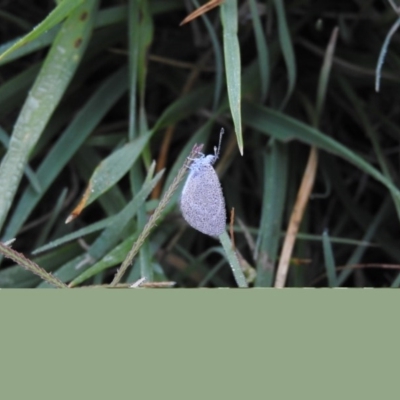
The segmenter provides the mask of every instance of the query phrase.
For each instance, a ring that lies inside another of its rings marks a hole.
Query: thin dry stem
[[[26,257],[22,254],[17,252],[11,248],[5,245],[4,243],[0,242],[0,252],[6,257],[12,260],[22,267],[31,272],[37,275],[45,281],[54,286],[58,288],[68,288],[66,284],[61,281],[53,275],[42,268],[34,262]]]
[[[304,214],[305,209],[311,193],[314,184],[318,162],[318,152],[316,148],[312,146],[307,164],[292,213],[280,257],[275,284],[275,288],[283,288],[285,285],[289,268],[289,265],[297,234]]]

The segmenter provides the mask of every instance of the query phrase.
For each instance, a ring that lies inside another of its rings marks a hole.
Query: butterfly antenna
[[[214,162],[218,159],[220,152],[221,145],[222,141],[222,137],[224,133],[224,128],[221,128],[220,133],[218,148],[216,147],[214,147],[214,151],[215,155]]]

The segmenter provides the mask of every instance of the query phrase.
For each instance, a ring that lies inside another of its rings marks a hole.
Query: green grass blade
[[[11,53],[17,49],[25,45],[38,37],[53,27],[64,19],[68,16],[79,6],[84,5],[84,0],[64,0],[37,26],[28,34],[19,40],[12,46],[0,55],[0,60],[4,59]],[[83,18],[83,12],[94,11],[91,7],[91,1],[87,0],[87,5],[84,6],[88,9],[82,8],[77,16],[79,20],[83,21],[88,17],[87,13]]]
[[[162,170],[152,179],[144,184],[138,193],[127,205],[124,209],[119,212],[117,217],[113,220],[113,224],[106,229],[102,233],[91,246],[88,252],[93,259],[98,259],[104,256],[108,250],[112,248],[118,241],[123,230],[128,223],[143,205],[150,192],[154,189],[155,186],[162,176],[164,171]]]
[[[230,265],[236,282],[239,288],[247,288],[248,284],[238,260],[236,253],[232,248],[232,244],[230,239],[226,231],[225,231],[218,237],[225,251],[225,255]]]
[[[264,171],[264,191],[259,234],[258,241],[258,255],[256,259],[257,273],[255,284],[258,287],[270,287],[273,281],[274,267],[277,257],[279,246],[286,194],[288,177],[288,164],[287,145],[278,142],[274,140],[267,150],[266,161]]]
[[[118,182],[129,170],[141,154],[150,137],[149,132],[139,138],[125,145],[114,152],[100,163],[93,173],[88,185],[88,189],[90,193],[86,203],[85,207],[89,205]]]
[[[63,204],[67,195],[68,190],[64,188],[56,202],[52,211],[50,217],[41,231],[40,234],[36,240],[34,247],[38,247],[42,245],[46,240],[51,230],[59,219]]]
[[[32,187],[39,195],[42,191],[42,189],[39,181],[37,177],[29,165],[27,165],[24,170],[24,172],[29,181],[32,186]],[[9,144],[9,137],[7,133],[0,127],[0,141],[6,149],[8,148]]]
[[[201,108],[209,104],[212,100],[213,91],[211,86],[205,86],[192,91],[188,94],[178,98],[176,101],[169,105],[159,118],[153,127],[153,132],[164,128],[171,124],[174,124],[184,118]]]
[[[322,112],[325,101],[327,91],[333,59],[338,33],[338,29],[339,28],[335,27],[332,33],[331,38],[325,53],[324,59],[319,78],[318,84],[316,104],[316,119],[313,125],[318,128]]]
[[[122,68],[111,76],[102,84],[76,116],[43,162],[42,162],[37,171],[37,175],[44,192],[48,188],[78,149],[110,108],[120,97],[127,88],[127,72],[126,68]],[[41,196],[33,192],[32,188],[28,188],[24,193],[16,208],[4,234],[5,238],[13,238],[41,198]]]
[[[144,0],[129,0],[129,53],[130,87],[129,126],[128,138],[142,137],[148,131],[148,127],[145,106],[146,80],[148,68],[147,55],[153,39],[153,22],[148,2]],[[139,252],[141,275],[148,281],[153,281],[153,273],[149,245],[145,242]],[[143,175],[141,165],[137,162],[133,167],[130,172],[131,191],[133,195],[139,192],[143,184]],[[142,230],[147,222],[147,216],[144,203],[138,210],[138,219],[137,217],[138,230]],[[150,155],[147,147],[142,153],[142,157],[148,166]],[[137,97],[139,100],[139,105],[137,108]]]
[[[375,88],[376,92],[379,92],[380,88],[381,72],[384,61],[390,41],[392,37],[399,27],[400,25],[400,18],[398,18],[392,26],[387,35],[383,44],[379,55],[377,64],[376,69],[376,73]]]
[[[250,0],[249,2],[256,42],[258,55],[259,70],[261,86],[261,102],[264,102],[267,96],[270,82],[270,68],[269,51],[265,35],[262,27],[259,13],[256,0]]]
[[[33,82],[39,71],[41,67],[42,63],[36,63],[31,66],[7,81],[1,84],[0,89],[0,105],[1,103],[0,117],[7,114],[14,109],[20,106],[21,102],[26,96],[29,87],[31,87]]]
[[[74,11],[65,22],[62,29],[56,38],[31,91],[20,113],[11,137],[9,148],[0,165],[0,186],[2,190],[0,194],[0,232],[1,230],[19,185],[29,155],[39,139],[46,125],[63,95],[76,69],[88,43],[90,36],[94,19],[94,15],[98,4],[97,0],[91,0]],[[60,6],[71,2],[64,1]],[[85,20],[82,20],[82,15],[86,15]]]
[[[364,106],[354,91],[346,80],[339,77],[338,80],[341,88],[351,103],[352,114],[356,113],[361,123],[363,129],[365,133],[370,140],[380,167],[383,173],[388,180],[395,184],[392,174],[390,170],[388,161],[380,144],[380,138],[369,117],[365,111]],[[393,192],[393,200],[395,204],[399,220],[400,220],[400,199]]]
[[[289,100],[294,90],[295,85],[296,81],[297,70],[295,57],[289,28],[287,22],[285,12],[284,4],[283,0],[274,0],[274,5],[277,13],[279,36],[279,40],[285,62],[287,70],[288,76],[288,87],[286,95],[280,107],[280,110],[284,108]]]
[[[71,280],[76,284],[82,282],[97,273],[104,269],[97,269],[98,265],[93,269],[96,264],[89,266],[104,257],[114,248],[121,237],[123,231],[129,222],[138,211],[151,191],[152,191],[164,172],[160,171],[154,178],[145,184],[137,195],[128,203],[126,207],[122,210],[113,218],[112,222],[91,245],[86,255],[75,260],[75,265],[69,262],[60,268],[54,275],[58,277],[65,282]],[[75,268],[77,264],[85,259],[88,261],[78,270]],[[77,281],[75,280],[78,276],[81,277]]]
[[[223,2],[220,8],[221,12],[221,17],[223,29],[223,38],[224,54],[226,78],[226,83],[229,101],[230,109],[234,126],[239,149],[240,152],[243,156],[242,116],[241,118],[241,66],[239,40],[237,35],[238,31],[238,9],[237,0],[231,0]]]
[[[23,46],[16,49],[9,54],[5,58],[0,60],[0,66],[45,47],[51,44],[60,29],[60,25],[57,25],[42,34],[38,37],[30,41]],[[96,16],[95,27],[100,28],[121,22],[127,19],[127,5],[121,5],[106,8],[99,11]],[[151,12],[156,15],[164,12],[182,8],[181,0],[170,0],[166,2],[163,0],[154,0],[150,2]],[[0,45],[0,54],[4,53],[18,42],[24,38],[20,37],[10,42]]]
[[[137,239],[138,233],[136,232],[129,236],[121,243],[115,247],[103,257],[98,261],[72,280],[69,285],[72,287],[75,287],[87,280],[106,270],[119,264],[123,261],[131,246],[133,241]]]
[[[363,210],[358,203],[353,200],[353,193],[351,193],[343,181],[343,179],[339,172],[340,170],[339,163],[332,157],[328,156],[323,158],[323,163],[332,183],[332,186],[338,198],[345,208],[346,212],[363,232],[367,232],[371,225],[374,217],[373,215]],[[400,250],[398,245],[397,238],[392,238],[389,232],[383,229],[379,229],[377,235],[375,235],[375,240],[377,244],[379,244],[382,249],[395,260],[400,259]]]
[[[325,262],[325,266],[327,274],[329,287],[336,287],[337,285],[336,267],[333,250],[327,230],[325,230],[322,235],[323,249],[324,258]]]
[[[102,230],[113,223],[115,216],[111,216],[89,225],[81,229],[75,231],[62,237],[52,241],[36,249],[31,253],[34,255],[47,251],[60,246],[64,244],[69,242],[74,241],[92,233]]]
[[[211,22],[207,14],[202,14],[200,17],[203,21],[209,35],[210,39],[213,49],[215,60],[215,86],[213,103],[212,110],[215,111],[219,104],[221,96],[223,81],[223,61],[222,50],[215,28]],[[200,6],[197,0],[192,0],[192,2],[198,9]]]
[[[332,154],[334,154],[348,161],[376,179],[393,192],[393,195],[400,199],[400,191],[396,186],[368,162],[347,147],[319,131],[293,118],[278,112],[259,105],[245,102],[243,105],[243,117],[245,122],[250,126],[279,140],[286,142],[296,139],[308,144],[313,145]]]
[[[384,218],[387,214],[389,210],[389,206],[391,205],[390,199],[391,198],[387,196],[379,211],[378,212],[370,223],[363,237],[363,241],[369,241],[375,236],[377,231],[382,224]],[[363,254],[366,252],[366,248],[360,245],[352,254],[348,261],[347,260],[347,265],[353,265],[359,263]],[[344,269],[340,274],[337,279],[337,285],[340,286],[343,284],[353,271],[353,269]]]
[[[74,157],[74,161],[76,161],[79,175],[84,182],[88,182],[94,170],[102,161],[102,156],[94,149],[86,145],[80,148]],[[98,203],[102,208],[105,215],[112,216],[119,212],[127,203],[125,196],[119,185],[115,185],[98,198]]]

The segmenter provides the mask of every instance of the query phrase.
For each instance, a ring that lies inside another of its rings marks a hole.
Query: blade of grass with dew
[[[83,6],[79,7],[71,14],[63,25],[63,28],[57,36],[49,52],[38,76],[19,115],[12,134],[8,150],[0,165],[0,186],[2,190],[0,194],[0,231],[1,231],[19,185],[25,165],[30,153],[35,146],[52,114],[62,97],[76,69],[89,41],[95,14],[98,4],[98,0],[89,0]],[[82,22],[82,15],[86,16]]]
[[[79,6],[83,6],[85,5],[88,9],[80,9],[81,13],[84,12],[91,12],[95,11],[91,7],[90,0],[87,0],[87,6],[84,0],[66,0],[56,6],[42,22],[38,25],[29,33],[23,37],[19,40],[13,45],[4,52],[0,54],[0,60],[5,58],[11,53],[17,49],[25,45],[43,34],[52,28],[64,19],[74,13]],[[84,16],[87,18],[87,15]]]
[[[263,199],[259,232],[257,241],[258,255],[256,259],[257,277],[256,276],[255,286],[260,287],[267,287],[271,286],[273,281],[274,267],[277,257],[279,246],[287,186],[288,162],[287,145],[273,140],[267,151],[264,172],[264,186]]]
[[[5,57],[0,59],[0,66],[8,63],[18,59],[33,52],[41,49],[50,45],[54,40],[60,30],[60,26],[58,25],[43,33],[38,37],[27,43],[22,47],[15,49]],[[20,37],[7,43],[0,45],[0,54],[4,54],[10,49],[11,49],[25,37]]]
[[[74,158],[77,166],[78,173],[81,179],[86,182],[89,181],[93,171],[101,162],[103,155],[95,149],[85,145],[79,150]],[[114,185],[107,191],[103,195],[98,198],[97,203],[102,209],[106,216],[113,216],[121,211],[128,203],[126,196],[123,192],[123,188],[119,185]]]
[[[288,75],[288,87],[286,95],[280,106],[280,110],[284,109],[292,94],[294,90],[296,80],[297,70],[296,63],[290,32],[287,22],[285,13],[285,9],[283,0],[273,0],[273,4],[274,4],[277,15],[279,36],[279,40],[286,66]]]
[[[43,191],[46,191],[62,169],[89,135],[106,113],[115,103],[121,96],[126,89],[126,82],[127,72],[126,68],[122,68],[112,75],[102,83],[98,89],[75,117],[39,167],[37,171],[37,176],[41,184]],[[31,188],[27,188],[20,199],[4,234],[4,238],[13,238],[25,221],[41,198],[41,195],[36,194]]]
[[[328,231],[324,230],[322,237],[323,251],[324,258],[326,271],[327,274],[329,287],[337,287],[337,279],[335,267],[336,267],[332,246],[329,237]]]
[[[36,192],[36,193],[40,194],[42,190],[41,187],[40,183],[37,177],[29,165],[27,165],[24,170],[24,172],[32,187]],[[0,141],[6,149],[8,148],[10,139],[9,138],[8,134],[0,127]]]
[[[150,137],[149,132],[135,140],[126,144],[121,148],[115,151],[103,160],[101,162],[94,171],[90,179],[86,190],[89,191],[89,195],[85,204],[85,208],[89,205],[118,182],[128,171],[136,160],[138,159],[144,147],[147,143]]]
[[[221,262],[226,265],[227,261],[226,256],[226,252],[222,246],[217,246],[209,248],[205,251],[198,257],[194,257],[191,262],[205,261],[206,258],[212,254],[219,254],[222,258]],[[229,283],[224,279],[218,276],[214,276],[210,278],[212,284],[218,287],[229,287]],[[210,271],[206,263],[205,263],[200,266],[200,271],[205,275]],[[198,265],[195,269],[199,269]]]
[[[226,231],[225,231],[218,237],[225,251],[225,255],[230,265],[236,282],[239,288],[247,288],[248,286],[247,282],[240,265],[236,254],[232,247],[231,241]]]
[[[296,139],[300,141],[317,147],[330,153],[338,156],[346,160],[371,176],[381,183],[394,193],[396,197],[400,198],[400,191],[396,186],[368,162],[348,148],[330,137],[325,135],[321,132],[293,118],[276,111],[270,109],[253,103],[243,102],[243,118],[247,125],[261,132],[269,135],[281,141],[287,142]]]
[[[259,64],[259,72],[261,87],[261,97],[260,101],[263,103],[267,97],[270,81],[270,70],[269,51],[265,35],[261,24],[261,20],[257,6],[256,0],[250,0],[249,2],[252,19],[253,27],[255,35],[258,56],[257,60]]]
[[[52,144],[57,141],[60,135],[68,124],[76,117],[77,111],[75,107],[70,103],[65,103],[58,108],[57,108],[43,132],[37,144],[30,154],[30,160],[34,161],[35,159],[40,160],[46,157],[42,156],[47,153]]]
[[[89,146],[83,145],[78,151],[74,157],[78,174],[82,181],[88,182],[94,170],[102,161],[102,154]],[[97,203],[103,209],[105,216],[112,216],[119,212],[127,203],[126,199],[119,185],[114,185],[107,191],[103,195],[99,197]]]
[[[220,7],[221,13],[221,18],[223,30],[223,42],[226,78],[226,83],[231,114],[234,126],[240,153],[243,155],[242,117],[241,116],[241,66],[239,42],[237,33],[238,29],[238,9],[237,0],[232,0],[222,3]]]

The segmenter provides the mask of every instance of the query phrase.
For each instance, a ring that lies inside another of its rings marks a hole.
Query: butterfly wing
[[[205,234],[212,236],[219,236],[225,230],[226,222],[226,215],[225,202],[218,177],[212,165],[208,163],[198,163],[190,172],[182,192],[180,205],[184,219],[195,229]]]

